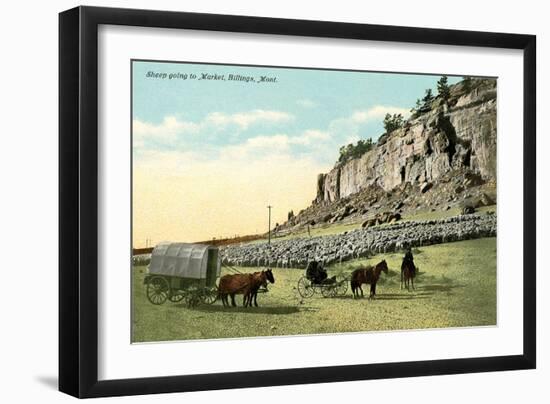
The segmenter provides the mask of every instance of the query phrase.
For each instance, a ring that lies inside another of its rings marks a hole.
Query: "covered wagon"
[[[184,243],[172,243],[166,242],[159,244],[153,249],[145,280],[147,298],[152,304],[159,305],[169,300],[173,302],[179,302],[185,299],[189,305],[193,306],[201,302],[211,304],[217,299],[216,279],[220,277],[221,263],[218,248],[208,245]]]

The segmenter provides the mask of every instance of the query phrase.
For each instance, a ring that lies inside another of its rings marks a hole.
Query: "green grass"
[[[382,274],[378,285],[376,299],[352,299],[350,289],[344,297],[324,298],[319,293],[308,299],[302,299],[295,288],[298,280],[303,274],[303,269],[274,269],[276,283],[269,286],[269,292],[258,296],[259,308],[224,308],[220,302],[189,308],[184,304],[167,302],[160,306],[154,306],[147,300],[143,283],[145,267],[134,267],[134,309],[133,342],[285,335],[334,333],[364,331],[496,325],[496,237],[429,246],[414,250],[415,261],[420,270],[416,280],[416,290],[411,292],[400,289],[399,272],[402,254],[389,254],[379,255],[367,260],[356,260],[328,268],[329,275],[348,274],[360,264],[377,262],[386,258],[390,269],[388,275]],[[363,285],[364,290],[368,296],[368,285]],[[237,302],[241,305],[242,297],[238,295]],[[253,271],[253,268],[247,268],[242,271]]]

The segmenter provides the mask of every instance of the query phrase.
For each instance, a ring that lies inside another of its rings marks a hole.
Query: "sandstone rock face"
[[[328,173],[324,177],[325,181],[323,185],[323,196],[324,194],[323,201],[331,202],[340,199],[340,169],[336,168]]]
[[[443,175],[454,169],[467,169],[478,175],[485,181],[496,179],[496,80],[474,80],[474,87],[466,89],[461,83],[452,87],[449,105],[445,105],[437,98],[431,110],[406,123],[404,127],[381,137],[377,145],[370,151],[362,156],[332,170],[328,173],[319,175],[318,180],[316,203],[332,202],[356,193],[374,184],[388,191],[402,184],[408,182],[414,185],[435,181]]]

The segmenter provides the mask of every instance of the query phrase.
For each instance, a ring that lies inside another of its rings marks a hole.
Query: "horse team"
[[[243,306],[246,307],[252,306],[253,303],[257,308],[257,295],[260,287],[267,287],[267,282],[274,283],[275,281],[271,268],[267,270],[250,274],[232,274],[221,277],[218,287],[218,296],[221,300],[224,306],[229,306],[228,296],[231,296],[231,305],[236,307],[235,299],[235,295],[239,294],[243,294]]]
[[[231,299],[231,305],[236,307],[235,295],[243,294],[243,307],[258,306],[257,301],[257,296],[258,292],[261,287],[267,287],[268,282],[273,284],[275,281],[271,268],[263,271],[245,274],[236,274],[226,275],[220,278],[218,289],[218,295],[224,306],[229,306],[229,296]],[[388,274],[388,266],[385,260],[383,260],[374,266],[362,266],[356,269],[352,272],[350,282],[352,293],[354,298],[364,297],[363,292],[362,285],[366,284],[370,285],[370,292],[369,297],[373,299],[376,295],[376,286],[382,272]],[[410,286],[414,291],[414,281],[417,271],[410,248],[405,254],[401,266],[401,290],[405,286],[410,292]]]

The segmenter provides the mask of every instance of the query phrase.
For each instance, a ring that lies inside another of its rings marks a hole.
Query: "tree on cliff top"
[[[429,109],[431,108],[431,104],[434,99],[434,97],[431,89],[426,89],[425,94],[426,95],[422,98],[423,106],[422,108],[425,109],[425,108]]]
[[[448,77],[446,76],[442,76],[437,83],[438,95],[445,101],[449,100],[450,94],[450,88],[448,84]]]
[[[372,149],[373,145],[372,139],[368,138],[370,139],[364,140],[359,140],[355,145],[351,143],[345,146],[340,147],[339,151],[340,153],[337,163],[339,165],[345,164],[347,162],[355,158],[359,158],[360,157]]]
[[[386,114],[383,122],[384,128],[387,134],[388,133],[392,132],[395,130],[403,127],[404,123],[404,119],[402,115],[403,114],[395,114],[391,115],[390,113]]]
[[[423,113],[427,112],[431,109],[431,105],[434,99],[431,89],[426,89],[424,97],[421,100],[417,98],[416,105],[411,110],[411,118],[414,119]]]
[[[414,107],[410,109],[411,114],[410,118],[413,119],[417,118],[419,116],[423,105],[421,100],[419,99],[417,99]]]
[[[463,87],[465,92],[467,92],[471,91],[472,87],[472,77],[468,76],[463,76]]]

